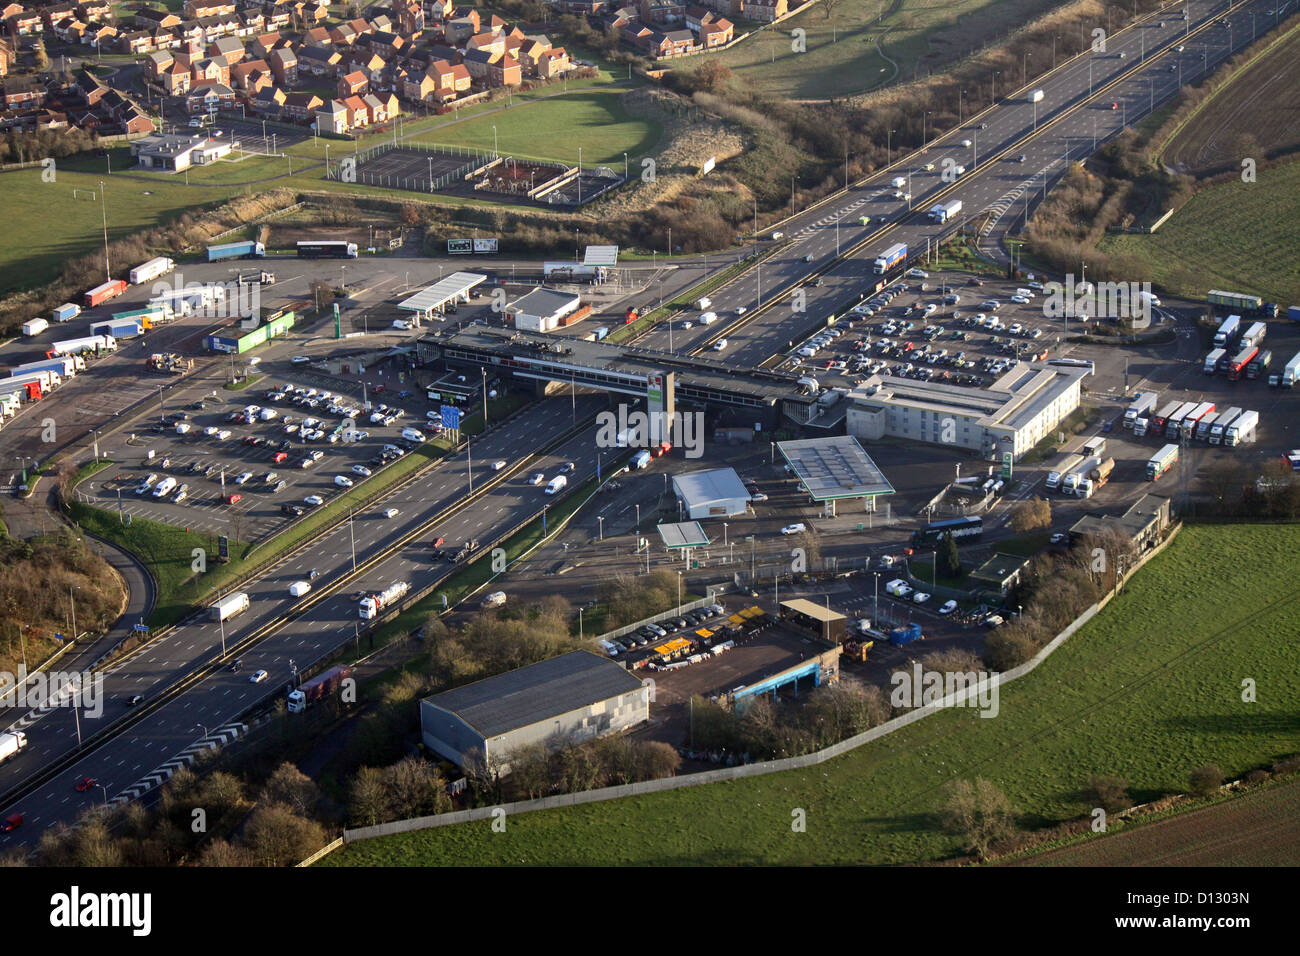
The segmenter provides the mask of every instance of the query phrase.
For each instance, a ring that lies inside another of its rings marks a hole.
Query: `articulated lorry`
[[[1106,484],[1113,471],[1115,462],[1113,458],[1106,458],[1079,480],[1075,494],[1080,497],[1089,498],[1098,489]]]
[[[1214,375],[1219,368],[1219,364],[1226,356],[1226,350],[1222,348],[1215,348],[1206,355],[1203,366],[1203,372],[1208,375]]]
[[[1180,434],[1183,419],[1195,409],[1198,403],[1194,402],[1183,402],[1178,408],[1166,421],[1164,431],[1164,437],[1171,439],[1177,439]]]
[[[308,706],[320,700],[339,688],[353,673],[353,668],[348,665],[339,665],[328,670],[288,693],[287,698],[287,710],[291,713],[300,713],[306,710]]]
[[[873,265],[874,274],[882,275],[905,261],[907,254],[907,248],[905,244],[899,243],[891,246],[875,259]]]
[[[929,212],[929,218],[938,223],[943,224],[956,217],[963,207],[962,201],[954,199],[946,202],[937,204],[932,207]]]
[[[129,270],[129,280],[131,284],[136,285],[149,281],[174,270],[175,262],[169,258],[163,257],[157,257]]]
[[[1241,319],[1240,315],[1229,315],[1221,324],[1215,334],[1213,342],[1215,347],[1229,348],[1235,344],[1235,338],[1240,329]]]
[[[1273,387],[1293,387],[1300,378],[1300,353],[1298,353],[1289,360],[1280,373],[1270,374],[1268,384]]]
[[[1155,409],[1158,398],[1158,394],[1154,392],[1140,392],[1133,401],[1125,412],[1123,425],[1127,429],[1132,430],[1137,420],[1146,417]]]
[[[1249,443],[1255,440],[1259,416],[1257,411],[1247,410],[1225,430],[1223,445],[1232,446]]]
[[[1214,402],[1201,402],[1182,421],[1179,434],[1180,438],[1190,438],[1194,437],[1200,422],[1208,417],[1212,418],[1216,407]]]
[[[1092,456],[1084,459],[1082,463],[1065,475],[1061,484],[1061,492],[1070,495],[1074,495],[1078,493],[1080,483],[1087,478],[1091,473],[1102,465],[1103,459],[1098,456]]]
[[[1179,447],[1175,444],[1166,444],[1146,463],[1146,479],[1150,481],[1157,480],[1178,462]]]
[[[236,258],[260,258],[265,256],[265,248],[263,243],[249,241],[244,241],[215,245],[207,247],[207,260],[210,262]]]
[[[0,763],[18,753],[27,743],[25,733],[17,730],[0,734]]]
[[[398,600],[409,591],[409,584],[405,582],[397,582],[379,592],[373,592],[362,598],[359,604],[359,617],[363,620],[372,620],[383,610]]]
[[[127,281],[118,279],[106,282],[85,293],[84,300],[86,307],[95,307],[124,293],[128,287]]]
[[[1254,360],[1247,365],[1246,370],[1246,377],[1249,379],[1257,379],[1263,377],[1271,363],[1272,357],[1272,350],[1265,349],[1260,352]]]
[[[1198,428],[1198,438],[1204,437],[1209,444],[1216,445],[1221,444],[1227,427],[1243,413],[1243,408],[1233,406],[1220,413],[1209,426],[1205,435],[1201,435]]]
[[[1264,322],[1254,322],[1241,337],[1241,345],[1243,348],[1261,346],[1266,336],[1267,328]]]
[[[62,355],[74,355],[85,352],[114,352],[117,347],[115,338],[111,335],[100,334],[53,342],[47,355],[52,358]]]

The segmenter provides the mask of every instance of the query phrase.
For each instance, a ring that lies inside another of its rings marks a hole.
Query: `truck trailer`
[[[1263,377],[1271,363],[1272,358],[1272,354],[1271,350],[1266,349],[1261,351],[1253,361],[1246,366],[1246,377],[1250,379],[1255,379]]]
[[[1257,411],[1247,410],[1225,430],[1223,445],[1232,446],[1249,443],[1254,441],[1259,418]]]
[[[1178,462],[1179,447],[1175,444],[1166,444],[1146,463],[1146,479],[1150,481],[1157,480]]]
[[[372,620],[385,608],[391,605],[407,593],[410,585],[406,582],[398,582],[379,592],[371,593],[361,599],[358,612],[359,616],[362,620]]]
[[[1073,495],[1078,493],[1080,483],[1084,480],[1095,470],[1101,466],[1103,459],[1097,456],[1092,456],[1087,458],[1063,477],[1060,491],[1065,494]]]
[[[1246,330],[1241,339],[1241,347],[1256,347],[1261,346],[1266,336],[1267,330],[1265,323],[1261,322],[1255,322]]]
[[[91,324],[89,330],[93,336],[110,336],[115,339],[132,338],[143,334],[146,327],[140,319],[111,319]]]
[[[84,302],[87,307],[95,307],[124,293],[129,286],[125,280],[118,279],[106,282],[92,289],[85,293]]]
[[[73,355],[88,351],[99,352],[109,352],[116,351],[116,342],[114,336],[100,334],[53,342],[50,351],[50,357],[61,355]]]
[[[1151,417],[1150,422],[1150,431],[1154,434],[1162,435],[1169,419],[1181,406],[1182,402],[1175,400],[1170,402],[1165,406],[1156,414]]]
[[[21,329],[22,335],[28,337],[35,336],[45,331],[49,326],[48,320],[41,318],[35,318],[23,323]]]
[[[54,358],[41,360],[12,367],[9,371],[10,377],[16,377],[35,372],[51,371],[64,379],[74,377],[78,371],[84,369],[84,360],[77,356],[59,356]]]
[[[1216,407],[1214,402],[1201,402],[1183,420],[1180,427],[1180,437],[1189,439],[1194,437],[1200,422],[1208,417],[1212,417]]]
[[[1226,355],[1226,350],[1222,348],[1215,348],[1208,353],[1204,359],[1203,370],[1204,374],[1213,375],[1218,369],[1220,361],[1224,359]]]
[[[1226,429],[1243,412],[1242,408],[1234,406],[1220,413],[1210,425],[1205,436],[1209,444],[1217,445],[1222,443]],[[1202,437],[1198,432],[1198,437]]]
[[[1147,417],[1155,408],[1158,398],[1158,394],[1154,392],[1139,392],[1126,411],[1124,417],[1124,428],[1132,430],[1137,419]]]
[[[1181,432],[1182,420],[1195,409],[1198,403],[1194,402],[1183,402],[1179,407],[1166,421],[1164,432],[1165,437],[1172,439],[1177,439]]]
[[[1213,342],[1216,347],[1230,348],[1240,329],[1241,317],[1235,314],[1226,317],[1215,334]]]
[[[247,610],[250,606],[250,598],[246,592],[233,592],[210,606],[210,619],[215,622],[223,622]]]
[[[81,307],[73,303],[66,303],[56,307],[53,311],[53,317],[54,321],[62,323],[70,320],[78,316],[81,312]]]
[[[353,668],[348,665],[339,665],[328,670],[288,693],[287,698],[287,710],[291,713],[301,713],[310,705],[320,700],[339,688],[353,674]]]
[[[157,257],[129,270],[129,282],[134,285],[142,284],[174,270],[175,262],[169,258],[163,257]]]
[[[1249,364],[1255,360],[1260,350],[1254,346],[1248,346],[1242,348],[1231,360],[1228,367],[1227,376],[1230,381],[1236,381],[1240,380]]]
[[[0,763],[18,753],[28,743],[24,732],[18,731],[10,731],[0,735]]]
[[[874,260],[873,269],[875,274],[882,275],[903,262],[907,255],[907,245],[899,243],[891,246],[881,255]]]
[[[931,219],[938,223],[943,224],[956,217],[961,211],[963,207],[962,201],[954,199],[943,203],[937,204],[931,208],[929,215]]]
[[[207,247],[207,261],[211,262],[236,258],[261,258],[265,256],[265,248],[263,243],[250,241],[242,241],[215,245]]]
[[[1269,379],[1269,385],[1289,388],[1295,385],[1300,378],[1300,351],[1286,363],[1279,375],[1271,375]]]

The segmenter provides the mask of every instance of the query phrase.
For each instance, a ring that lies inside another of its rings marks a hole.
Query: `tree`
[[[50,60],[46,51],[43,40],[37,39],[34,49],[34,63],[35,69],[39,72],[44,72],[50,67]]]
[[[261,866],[294,866],[326,844],[325,834],[320,825],[295,813],[288,806],[273,804],[259,807],[248,821],[243,842]]]
[[[1051,526],[1051,505],[1049,501],[1040,497],[1024,501],[1016,505],[1011,516],[1011,528],[1018,533],[1023,533]]]
[[[1104,775],[1091,775],[1084,790],[1085,800],[1094,807],[1100,807],[1108,813],[1114,813],[1133,807],[1133,801],[1128,792],[1126,781],[1121,777]]]
[[[1191,791],[1196,796],[1207,796],[1217,791],[1222,784],[1224,777],[1224,773],[1218,765],[1211,763],[1199,767],[1192,771],[1189,780]]]
[[[1010,836],[1015,830],[1016,814],[1009,800],[994,783],[982,778],[972,781],[962,779],[951,781],[945,786],[945,801],[940,815],[945,829],[959,837],[965,850],[974,854],[982,861],[987,859],[990,846],[996,841]]]
[[[268,803],[278,803],[287,806],[296,813],[306,816],[311,815],[319,803],[321,794],[315,782],[291,763],[287,761],[278,766],[266,783],[262,791],[262,801]]]
[[[383,771],[373,767],[362,767],[355,773],[349,793],[348,810],[350,818],[359,825],[372,826],[388,820],[388,791]]]
[[[963,569],[957,545],[954,536],[949,532],[945,532],[939,541],[936,557],[939,573],[946,577],[953,578],[960,576]]]

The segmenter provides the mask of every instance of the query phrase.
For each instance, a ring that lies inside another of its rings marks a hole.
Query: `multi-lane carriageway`
[[[566,461],[575,464],[568,485],[578,487],[596,474],[598,454],[594,426],[581,427],[605,401],[582,396],[575,402],[554,398],[474,441],[471,448],[475,492],[494,479],[505,479],[317,603],[309,602],[353,569],[353,539],[357,566],[362,566],[404,536],[465,499],[469,491],[469,455],[449,457],[412,484],[383,499],[239,588],[251,596],[251,608],[226,623],[223,637],[229,649],[304,602],[306,611],[285,621],[252,647],[238,652],[243,668],[237,673],[222,666],[130,727],[65,767],[55,777],[6,804],[0,816],[21,812],[24,826],[3,838],[6,845],[35,843],[44,827],[72,820],[90,803],[136,796],[166,775],[177,759],[233,734],[236,720],[261,700],[284,693],[293,676],[356,637],[358,620],[356,590],[380,590],[395,581],[410,581],[413,590],[431,583],[453,570],[450,564],[430,560],[430,540],[441,535],[451,549],[472,538],[486,543],[531,517],[554,499],[525,479],[534,470],[553,478]],[[222,628],[201,613],[148,644],[104,675],[102,717],[95,719],[64,706],[25,714],[8,728],[25,730],[29,746],[0,766],[0,790],[7,792],[76,751],[78,730],[87,739],[114,722],[137,716],[125,702],[134,694],[144,695],[146,708],[179,681],[221,657]],[[288,595],[291,582],[306,579],[311,568],[317,571],[312,593],[301,601]],[[74,784],[89,775],[107,790],[74,791]],[[262,668],[270,673],[265,683],[251,684],[248,677]],[[550,452],[538,452],[575,429],[579,429]],[[383,518],[383,510],[400,509],[395,518]],[[508,463],[499,473],[491,467],[501,459]]]
[[[721,322],[672,331],[671,349],[694,352],[726,337],[728,344],[721,356],[734,365],[759,366],[862,290],[876,256],[895,242],[906,243],[912,256],[984,211],[1017,215],[1031,192],[1043,190],[1073,162],[1087,157],[1101,143],[1175,94],[1182,84],[1200,77],[1294,11],[1296,1],[1254,0],[1230,4],[1225,0],[1191,0],[1187,3],[1171,3],[1107,39],[1105,51],[1080,54],[989,108],[900,162],[779,226],[787,243],[758,266],[709,296]],[[962,199],[963,210],[957,221],[940,225],[927,218],[928,209],[941,199]],[[790,291],[809,275],[821,274],[822,286],[803,285],[804,309],[794,314]],[[668,351],[670,333],[661,325],[637,343]],[[895,198],[891,181],[900,175],[909,181],[910,202]],[[953,183],[942,178],[946,159],[968,170]],[[1029,91],[1043,89],[1041,102],[1029,102]]]

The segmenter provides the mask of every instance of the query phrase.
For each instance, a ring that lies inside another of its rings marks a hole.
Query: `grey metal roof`
[[[507,306],[507,314],[523,313],[527,315],[548,316],[572,307],[580,300],[580,296],[570,293],[566,293],[543,287],[539,287],[530,291]]]
[[[672,476],[673,485],[688,507],[693,507],[737,499],[748,502],[750,493],[734,469],[729,467]]]
[[[602,245],[600,246],[586,246],[584,250],[584,265],[591,266],[613,266],[617,264],[618,250],[618,245]]]
[[[640,688],[642,682],[618,664],[586,651],[576,651],[426,698],[426,702],[457,716],[486,739],[498,736]]]
[[[694,521],[689,522],[658,524],[657,529],[663,542],[668,549],[676,548],[701,546],[709,544],[709,539],[700,524]]]
[[[486,275],[467,272],[456,272],[399,303],[396,307],[408,311],[427,312],[441,307],[451,300],[467,294],[473,287],[487,280]]]
[[[849,435],[824,438],[779,442],[778,448],[811,497],[818,501],[870,496],[893,493],[894,489],[856,439]]]

